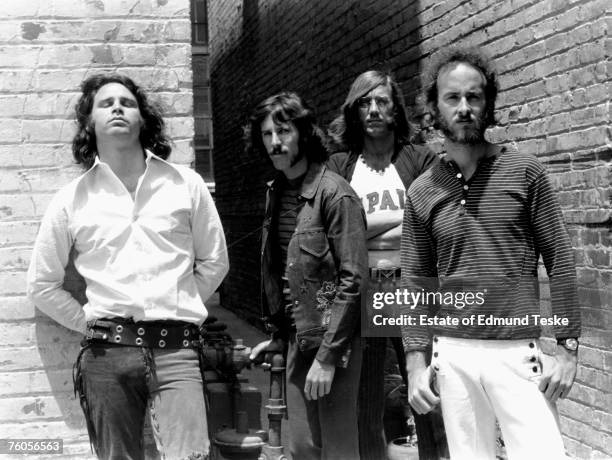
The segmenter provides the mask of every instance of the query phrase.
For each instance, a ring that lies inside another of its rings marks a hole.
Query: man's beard
[[[459,125],[454,129],[449,125],[444,117],[437,113],[436,115],[438,127],[446,138],[454,142],[475,145],[484,142],[484,134],[486,130],[486,127],[483,116],[469,121],[472,121],[473,125]]]
[[[290,166],[292,167],[296,165],[305,155],[304,149],[300,147],[299,149],[298,147],[298,153],[290,162]]]

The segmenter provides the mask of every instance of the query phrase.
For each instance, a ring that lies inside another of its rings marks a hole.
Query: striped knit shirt
[[[413,317],[413,324],[401,326],[405,351],[426,350],[433,334],[453,337],[485,339],[518,339],[539,337],[541,331],[540,310],[537,270],[538,260],[541,254],[550,282],[552,313],[560,320],[567,319],[568,325],[554,325],[557,338],[578,337],[580,333],[580,314],[577,301],[576,276],[572,250],[561,212],[544,168],[534,156],[502,150],[499,154],[482,160],[473,176],[467,181],[453,162],[443,160],[415,180],[409,189],[404,215],[401,249],[402,289],[420,297],[414,301],[403,302],[402,313]]]
[[[288,252],[288,246],[295,229],[299,203],[298,198],[298,189],[303,179],[302,175],[298,180],[288,181],[280,197],[280,201],[277,233],[278,231],[278,239],[280,247],[282,273],[284,273]],[[290,295],[290,291],[287,278],[283,275],[283,294],[288,306],[291,302]]]

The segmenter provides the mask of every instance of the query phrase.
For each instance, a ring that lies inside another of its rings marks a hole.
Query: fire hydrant
[[[263,446],[261,455],[258,460],[286,460],[281,442],[281,432],[282,418],[286,415],[285,380],[285,362],[282,354],[277,353],[272,355],[270,362],[263,363],[262,367],[270,372],[270,390],[268,404],[265,406],[268,411],[268,443]]]
[[[268,411],[268,432],[249,430],[245,412],[238,412],[237,422],[234,429],[225,429],[216,434],[214,442],[223,457],[229,460],[256,460],[287,460],[281,441],[281,432],[282,420],[286,413],[285,394],[285,365],[283,356],[279,353],[267,353],[265,360],[260,366],[265,370],[270,372],[270,386],[268,402],[265,407]]]
[[[259,429],[259,409],[261,402],[261,394],[254,388],[245,389],[240,385],[246,381],[241,374],[242,370],[251,366],[250,355],[251,349],[243,344],[241,339],[233,340],[225,331],[226,325],[219,323],[213,318],[209,318],[204,326],[202,353],[205,368],[213,372],[205,378],[209,402],[211,437],[214,448],[211,452],[211,458],[215,460],[286,460],[281,443],[281,422],[286,413],[285,396],[285,369],[283,356],[279,353],[267,353],[261,366],[265,370],[270,372],[270,388],[267,403],[269,427],[267,432]],[[253,414],[253,404],[257,400],[257,414]],[[255,421],[258,426],[253,430],[249,425],[254,426]],[[244,408],[251,408],[250,413]],[[232,417],[227,419],[230,412]],[[218,421],[224,419],[225,423]]]

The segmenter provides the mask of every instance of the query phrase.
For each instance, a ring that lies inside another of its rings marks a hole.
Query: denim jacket
[[[318,348],[316,358],[322,362],[344,367],[348,361],[349,344],[358,333],[361,314],[361,293],[365,291],[364,283],[367,279],[367,250],[365,244],[366,219],[360,201],[350,186],[345,180],[322,164],[311,163],[298,193],[298,201],[302,204],[297,212],[296,227],[288,246],[287,261],[284,274],[287,278],[290,290],[291,305],[286,307],[282,289],[280,258],[280,246],[275,239],[280,192],[279,178],[268,184],[262,240],[261,264],[262,270],[262,307],[264,320],[273,326],[274,335],[286,337],[295,328],[297,344],[301,351]]]

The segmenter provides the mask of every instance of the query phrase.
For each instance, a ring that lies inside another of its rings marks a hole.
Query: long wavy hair
[[[118,83],[127,88],[136,98],[143,122],[139,138],[143,148],[150,150],[159,157],[166,159],[171,151],[171,142],[165,133],[165,125],[160,110],[153,104],[149,102],[145,93],[133,80],[126,76],[114,73],[100,73],[87,78],[81,85],[82,94],[75,106],[77,131],[72,143],[72,149],[75,160],[78,164],[82,164],[85,169],[89,169],[93,165],[97,151],[96,137],[94,128],[91,122],[91,115],[95,95],[102,86],[111,83]]]
[[[293,92],[281,92],[262,101],[253,111],[250,117],[248,125],[244,127],[244,139],[246,147],[248,153],[256,153],[269,160],[263,141],[261,131],[261,125],[267,116],[271,115],[274,123],[282,123],[293,122],[299,134],[298,145],[300,152],[304,152],[309,163],[324,163],[327,158],[327,151],[325,147],[325,136],[322,130],[317,126],[314,110],[299,96]]]
[[[434,128],[438,128],[438,119],[439,115],[437,107],[438,97],[438,92],[437,81],[440,73],[461,63],[468,64],[480,72],[483,76],[485,80],[484,90],[486,106],[483,119],[487,128],[496,124],[495,113],[495,106],[498,90],[498,84],[495,72],[489,58],[479,49],[474,47],[452,47],[440,51],[435,57],[427,72],[424,89],[425,101],[428,107],[433,113],[435,120]]]
[[[329,124],[328,133],[331,140],[329,148],[333,151],[348,150],[352,152],[361,152],[364,139],[363,128],[360,118],[358,100],[379,86],[389,86],[391,90],[391,95],[394,108],[394,130],[396,149],[396,154],[402,146],[410,142],[411,130],[402,93],[397,83],[391,74],[378,70],[368,70],[357,77],[352,84],[345,101],[341,107],[341,113]]]

